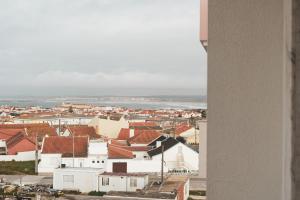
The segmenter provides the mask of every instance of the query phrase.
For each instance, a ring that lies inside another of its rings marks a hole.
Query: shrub
[[[92,191],[87,194],[90,196],[102,196],[106,194],[105,192],[96,191]]]

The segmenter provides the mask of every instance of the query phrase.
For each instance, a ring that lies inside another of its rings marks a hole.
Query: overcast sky
[[[199,0],[25,0],[0,0],[0,96],[13,95],[122,95],[201,94],[206,90],[206,55],[199,41]]]

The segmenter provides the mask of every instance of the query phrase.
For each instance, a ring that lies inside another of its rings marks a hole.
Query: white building
[[[110,172],[114,172],[114,166],[120,164],[120,163],[125,165],[126,167],[126,171],[123,172],[132,173],[159,173],[161,170],[161,160],[158,159],[154,160],[148,160],[128,159],[107,159],[107,161],[105,171]],[[165,166],[164,170],[165,172],[169,170]]]
[[[81,192],[86,193],[93,191],[99,191],[100,187],[99,176],[104,171],[103,169],[89,168],[59,168],[54,170],[53,177],[53,188],[59,190],[76,190]]]
[[[80,124],[85,125],[90,123],[93,118],[91,117],[84,117],[86,116],[80,117],[57,117],[53,116],[55,117],[44,117],[38,118],[40,117],[34,118],[29,118],[31,119],[25,118],[18,118],[14,119],[14,123],[16,124],[41,123],[48,123],[51,125],[60,125],[58,124],[65,125],[76,125]]]
[[[126,192],[134,192],[139,189],[143,189],[148,183],[148,179],[149,179],[147,174],[131,173],[111,173],[105,172],[99,176],[99,180],[100,184],[99,190],[103,192],[115,191]]]
[[[194,151],[194,150],[178,141],[173,138],[170,137],[163,141],[160,146],[154,149],[149,151],[148,153],[151,157],[153,162],[156,161],[160,161],[162,156],[161,154],[162,152],[162,144],[164,147],[164,161],[166,166],[169,171],[176,170],[198,171],[199,169],[199,157],[198,152]]]
[[[138,148],[141,150],[143,149],[147,149],[148,148],[144,146],[140,147],[130,147],[126,146],[108,145],[108,157],[105,169],[106,172],[123,173],[153,173],[160,172],[161,170],[161,161],[159,160],[151,160],[149,156],[148,156],[144,159],[139,157],[141,156],[141,155],[137,158],[133,151],[134,150],[138,150]]]
[[[107,143],[100,140],[89,140],[85,137],[75,137],[74,144],[74,154],[75,152],[74,158],[72,154],[73,149],[73,137],[49,137],[44,140],[42,148],[41,160],[38,166],[38,173],[53,173],[54,169],[63,167],[80,168],[100,168],[105,169],[107,162]]]
[[[108,152],[107,143],[103,141],[99,140],[91,140],[89,141],[88,152],[88,157],[87,162],[88,162],[85,166],[93,168],[105,168],[107,163],[107,156]]]

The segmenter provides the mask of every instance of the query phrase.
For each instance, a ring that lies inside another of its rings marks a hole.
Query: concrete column
[[[300,0],[294,0],[293,3],[293,52],[292,56],[294,63],[294,81],[293,94],[294,92],[293,99],[293,163],[294,185],[294,200],[300,199],[300,122],[300,84]]]
[[[209,37],[208,56],[208,200],[288,200],[292,199],[291,168],[291,140],[291,118],[292,114],[291,107],[292,88],[291,83],[292,78],[291,47],[291,0],[209,0],[209,14],[208,33]]]
[[[205,120],[198,122],[199,132],[199,178],[201,178],[205,180],[207,179],[207,121]]]

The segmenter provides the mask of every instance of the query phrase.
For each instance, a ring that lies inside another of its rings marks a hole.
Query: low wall
[[[14,155],[0,155],[0,161],[13,161],[11,160],[20,161],[30,161],[35,160],[35,151],[30,151],[26,152],[19,152],[18,154]]]

